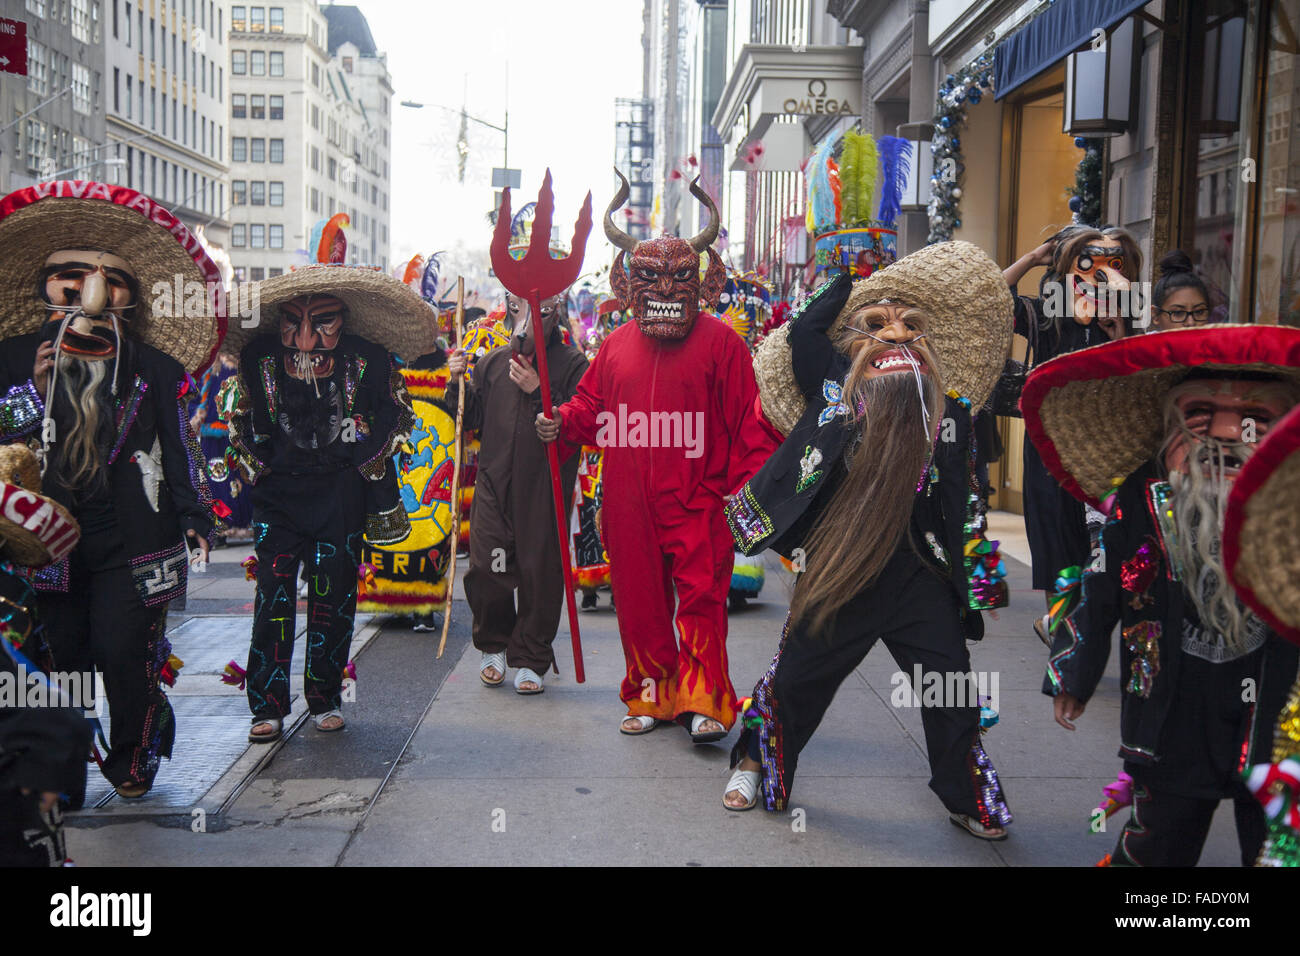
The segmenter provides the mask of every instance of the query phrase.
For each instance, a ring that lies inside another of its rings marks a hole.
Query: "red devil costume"
[[[725,279],[723,263],[710,246],[720,227],[716,206],[694,182],[690,189],[711,211],[710,225],[690,241],[668,236],[639,243],[613,225],[612,215],[630,193],[626,179],[605,214],[605,233],[620,250],[611,273],[612,288],[637,320],[616,330],[606,340],[573,399],[558,408],[561,438],[572,446],[595,445],[605,449],[603,520],[613,591],[627,667],[619,694],[646,731],[654,726],[653,719],[689,721],[697,713],[731,728],[738,703],[728,675],[726,602],[733,564],[732,538],[722,514],[723,501],[759,468],[774,444],[751,413],[757,394],[750,353],[730,328],[699,309],[716,303]],[[701,283],[698,257],[708,251],[708,268]],[[716,739],[723,734],[698,734],[695,740]]]

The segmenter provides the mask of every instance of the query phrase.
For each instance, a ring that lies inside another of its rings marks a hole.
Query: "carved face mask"
[[[622,251],[616,258],[610,275],[611,287],[625,308],[629,309],[643,334],[655,339],[678,340],[688,336],[702,301],[709,308],[719,300],[725,280],[725,269],[719,255],[710,247],[719,232],[720,221],[716,206],[695,181],[689,189],[710,211],[710,222],[702,232],[688,240],[666,236],[639,242],[613,224],[613,214],[630,196],[630,186],[620,173],[621,185],[605,214],[605,232],[611,242]],[[702,282],[699,273],[699,254],[708,251],[708,265]],[[630,254],[628,270],[624,270],[624,254]]]
[[[135,304],[137,281],[128,264],[119,257],[103,251],[76,249],[56,251],[48,257],[41,273],[40,292],[47,309],[47,321],[42,338],[57,342],[61,353],[86,361],[102,361],[114,358],[118,350],[120,322],[129,318]]]
[[[517,354],[532,355],[535,350],[535,325],[527,299],[507,293],[506,300],[506,314],[503,321],[504,326],[509,330],[512,350]],[[562,293],[540,301],[544,341],[548,340],[558,322],[565,302],[566,294]]]
[[[1089,325],[1095,318],[1101,323],[1112,322],[1117,319],[1121,321],[1125,311],[1123,305],[1131,284],[1125,273],[1127,267],[1123,248],[1118,239],[1104,237],[1088,241],[1076,257],[1067,274],[1069,293],[1073,298],[1073,318],[1080,325]]]
[[[1186,473],[1194,464],[1231,482],[1268,433],[1270,426],[1296,404],[1296,390],[1283,382],[1242,379],[1207,379],[1190,380],[1176,387],[1171,398],[1180,420],[1167,445],[1164,460],[1168,474]]]
[[[291,377],[311,383],[332,376],[335,367],[333,353],[339,342],[347,312],[347,306],[336,297],[325,295],[300,296],[280,306],[280,340],[286,352],[284,358],[285,370]]]

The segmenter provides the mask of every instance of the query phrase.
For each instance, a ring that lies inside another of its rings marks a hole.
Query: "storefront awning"
[[[995,49],[995,99],[1000,100],[1024,83],[1091,42],[1095,29],[1107,30],[1146,4],[1147,0],[1058,0],[1053,6],[1003,42]]]

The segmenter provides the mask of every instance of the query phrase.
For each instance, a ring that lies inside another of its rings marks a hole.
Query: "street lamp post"
[[[469,114],[463,107],[459,110],[438,104],[429,104],[408,100],[399,102],[402,107],[414,109],[421,109],[427,106],[443,110],[450,113],[459,115],[462,119],[474,122],[486,127],[503,133],[503,165],[508,171],[508,133],[509,115],[508,106],[504,112],[504,125],[498,126]]]

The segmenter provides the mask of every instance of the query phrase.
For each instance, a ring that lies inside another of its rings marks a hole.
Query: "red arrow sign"
[[[27,52],[27,22],[20,20],[0,17],[0,71],[26,76],[28,71]]]

